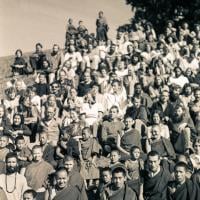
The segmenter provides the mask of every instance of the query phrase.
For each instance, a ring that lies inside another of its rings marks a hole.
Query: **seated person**
[[[159,125],[153,125],[152,128],[151,138],[146,141],[147,142],[146,145],[147,152],[153,151],[157,151],[158,152],[162,159],[167,159],[174,160],[176,157],[176,153],[175,155],[174,149],[169,139],[167,139],[161,136],[161,129]]]
[[[142,106],[142,99],[137,97],[134,97],[133,100],[133,106],[127,108],[126,113],[126,114],[124,115],[129,116],[134,120],[139,119],[141,120],[146,124],[148,120],[148,116],[147,109],[143,104]]]
[[[57,161],[56,163],[54,156],[55,156],[55,148],[49,143],[48,138],[48,133],[44,131],[43,131],[39,133],[39,142],[41,149],[42,147],[43,153],[43,160],[49,163],[54,167],[58,166],[57,165]]]
[[[118,134],[117,147],[121,153],[123,157],[124,154],[128,156],[130,153],[130,151],[131,147],[135,145],[141,147],[141,135],[139,131],[134,128],[133,128],[135,121],[130,117],[126,117],[125,120],[125,126],[124,133],[122,137]]]
[[[23,56],[22,51],[21,49],[17,49],[15,53],[15,57],[16,56],[13,64],[11,65],[12,71],[13,76],[17,75],[21,75],[29,73],[28,72],[26,66],[27,68],[27,64],[25,60],[22,56]]]
[[[173,117],[170,118],[169,123],[169,130],[171,131],[170,138],[175,151],[175,152],[180,154],[189,153],[189,149],[193,148],[192,147],[192,136],[194,137],[196,134],[196,130],[194,126],[194,124],[189,114],[186,113],[183,105],[181,104],[179,104],[175,107]]]
[[[73,156],[73,157],[78,159],[79,155],[79,147],[78,143],[74,138],[70,137],[69,130],[70,132],[71,128],[67,129],[67,128],[63,129],[62,129],[60,138],[57,145],[56,150],[56,156],[58,160],[62,162],[66,155]]]
[[[42,62],[43,60],[46,56],[42,49],[43,47],[41,43],[37,43],[35,46],[36,50],[35,51],[30,57],[30,63],[33,70],[34,73],[37,70],[42,68]]]
[[[120,121],[119,116],[119,110],[117,106],[112,106],[110,109],[109,114],[109,118],[103,122],[102,127],[101,140],[102,138],[103,147],[105,152],[108,153],[110,152],[112,148],[116,148],[117,140],[117,134],[119,134],[121,135],[124,128],[124,123]]]

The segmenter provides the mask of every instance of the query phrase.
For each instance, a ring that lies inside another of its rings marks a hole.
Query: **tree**
[[[167,20],[184,21],[192,22],[195,23],[199,22],[200,18],[200,1],[198,0],[126,0],[127,4],[132,6],[132,9],[136,8],[136,17],[140,17],[142,15],[148,20],[152,22],[152,23],[157,26],[154,27],[163,27]]]

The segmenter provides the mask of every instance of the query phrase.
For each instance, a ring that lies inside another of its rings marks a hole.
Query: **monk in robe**
[[[40,145],[43,151],[43,157],[42,155],[43,160],[49,163],[50,164],[54,167],[58,166],[57,165],[57,164],[54,157],[55,151],[55,147],[54,147],[49,143],[48,142],[48,133],[46,132],[43,132],[39,133],[39,139]]]
[[[183,162],[180,162],[176,164],[175,169],[175,181],[169,182],[168,187],[168,200],[199,200],[200,198],[200,189],[198,185],[187,178],[187,174],[188,168],[187,164]]]
[[[73,186],[77,186],[81,194],[81,198],[82,200],[86,200],[88,199],[87,196],[85,188],[84,180],[76,168],[75,163],[75,162],[74,158],[70,156],[66,156],[66,158],[64,160],[64,166],[66,169],[68,173],[69,179],[69,185]]]
[[[80,172],[83,177],[85,181],[85,185],[87,186],[91,186],[93,184],[93,180],[95,179],[99,179],[100,174],[99,173],[99,169],[97,165],[97,155],[99,155],[101,147],[100,146],[96,139],[91,137],[92,136],[92,132],[90,128],[89,127],[85,127],[82,131],[82,140],[80,140],[80,148],[81,155],[80,153],[81,163],[81,168]],[[86,182],[88,181],[89,183],[87,184]]]
[[[125,127],[123,136],[121,138],[120,134],[118,134],[117,141],[117,147],[121,154],[121,157],[124,158],[129,158],[130,152],[131,147],[134,146],[139,146],[141,149],[141,135],[139,131],[137,129],[133,128],[133,126],[135,122],[132,118],[128,116],[128,117],[125,118]]]
[[[41,146],[37,145],[35,145],[32,150],[33,162],[29,165],[27,167],[25,172],[25,176],[27,180],[28,186],[35,190],[36,191],[38,195],[37,198],[39,199],[43,199],[43,194],[45,190],[44,186],[49,174],[51,174],[54,170],[52,166],[47,162],[42,159],[43,154]]]
[[[65,168],[63,167],[59,167],[55,174],[56,186],[50,189],[45,192],[45,196],[44,200],[81,200],[81,194],[78,188],[79,187],[73,186],[72,187],[69,183],[69,177],[67,172]]]
[[[112,178],[113,180],[111,184],[104,188],[100,195],[100,200],[136,200],[138,199],[136,193],[125,183],[126,181],[126,169],[122,167],[116,167],[112,172]]]
[[[171,176],[169,172],[160,166],[160,157],[158,152],[154,151],[150,151],[147,156],[147,169],[143,171],[142,176],[143,182],[140,187],[140,196],[142,196],[145,198],[143,199],[154,200],[166,200],[167,196],[167,187],[168,181],[172,180],[171,179]]]

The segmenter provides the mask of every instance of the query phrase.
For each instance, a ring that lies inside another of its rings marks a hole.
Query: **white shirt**
[[[0,186],[5,192],[8,199],[9,200],[21,200],[23,199],[22,194],[23,196],[24,191],[28,189],[28,187],[26,179],[23,175],[16,173],[16,184],[15,181],[15,173],[14,173],[10,175],[1,174],[0,177]],[[14,190],[11,194],[10,192],[14,189]],[[7,178],[7,182],[6,180]],[[15,190],[14,188],[15,186]]]

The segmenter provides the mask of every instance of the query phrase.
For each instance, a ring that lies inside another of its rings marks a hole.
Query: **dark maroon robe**
[[[81,194],[79,190],[76,186],[69,186],[65,188],[58,192],[57,193],[55,197],[54,196],[53,200],[81,200]]]
[[[176,189],[176,191],[172,194],[169,193],[171,192],[168,192],[168,200],[199,200],[200,198],[200,190],[199,186],[195,183],[194,184],[191,180],[187,179],[189,180],[186,180],[186,182]],[[176,187],[176,182],[174,181],[169,183],[169,186],[173,188],[174,187]]]
[[[171,176],[169,172],[170,171],[164,170],[161,166],[160,171],[160,172],[153,177],[150,177],[148,171],[143,171],[142,175],[143,179],[144,191],[144,198],[150,200],[166,200],[167,198],[167,185],[170,180],[171,180]]]

